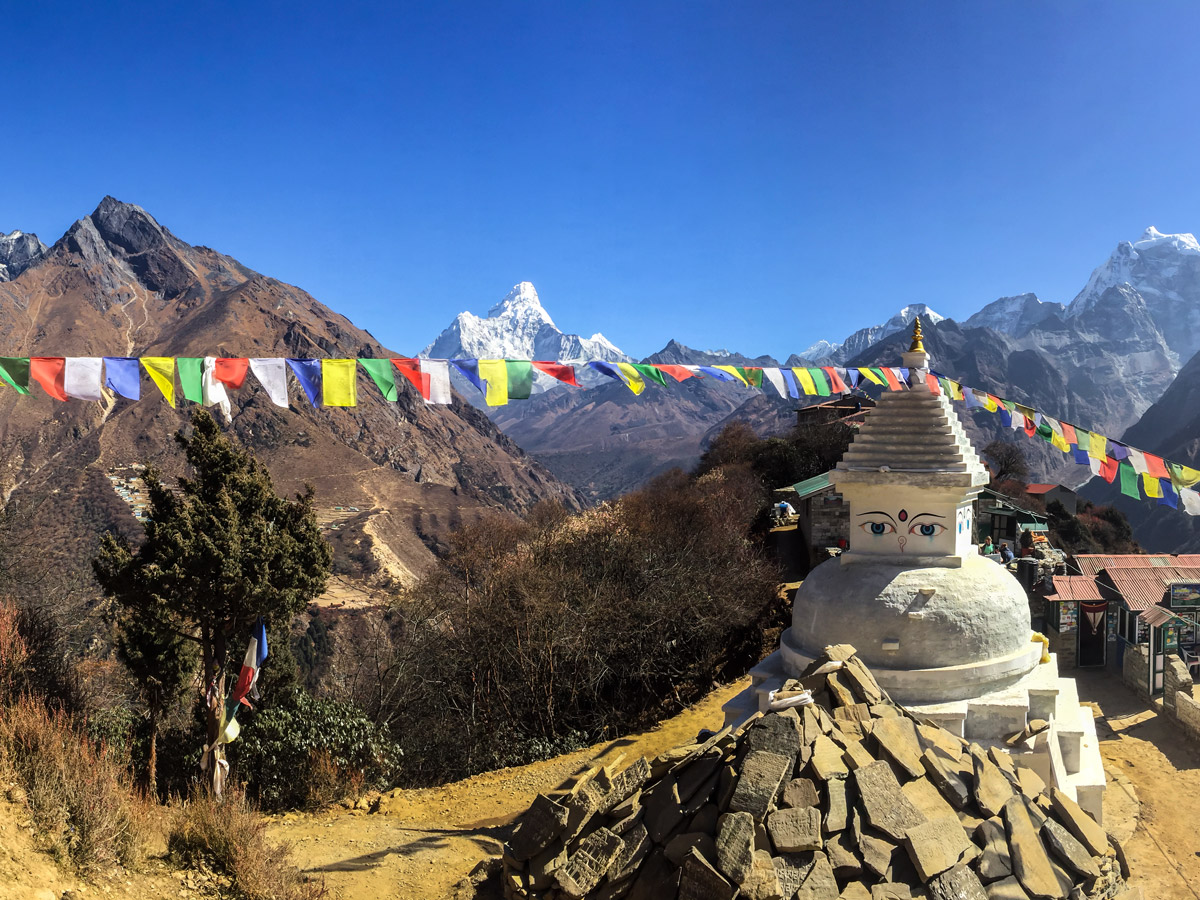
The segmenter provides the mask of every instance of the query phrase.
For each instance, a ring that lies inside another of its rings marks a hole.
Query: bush
[[[81,871],[117,862],[130,866],[142,858],[147,835],[147,809],[122,782],[123,769],[102,746],[75,731],[67,714],[59,710],[50,713],[41,702],[24,696],[0,712],[0,765],[24,788],[32,817],[41,835],[56,853],[71,860]]]
[[[229,746],[236,774],[264,807],[275,809],[317,805],[360,793],[365,788],[389,787],[398,772],[401,754],[384,730],[372,723],[363,712],[352,704],[314,697],[298,687],[274,706],[251,714],[242,713],[245,720],[239,741]]]
[[[169,852],[177,865],[192,867],[206,865],[229,876],[235,896],[243,900],[317,900],[327,895],[324,885],[310,882],[287,860],[290,848],[287,844],[273,844],[266,839],[264,823],[243,792],[230,788],[220,802],[207,793],[202,793],[183,803],[172,823],[168,841]]]

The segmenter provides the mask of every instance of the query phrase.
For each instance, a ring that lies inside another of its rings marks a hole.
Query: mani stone
[[[847,884],[839,896],[839,900],[873,900],[871,889],[870,889],[860,881],[854,881]]]
[[[857,699],[849,688],[845,685],[839,677],[837,672],[829,674],[826,680],[826,684],[837,706],[842,707],[852,707],[856,704]]]
[[[932,750],[926,750],[921,757],[922,764],[929,779],[937,788],[946,799],[958,809],[965,809],[970,799],[971,793],[966,783],[960,776],[958,772],[950,768],[937,753]]]
[[[826,781],[826,789],[827,801],[824,822],[824,830],[830,833],[839,832],[846,828],[848,812],[846,793],[846,777],[833,777]]]
[[[789,757],[795,757],[800,750],[801,742],[800,724],[796,716],[785,716],[778,713],[769,713],[754,724],[747,733],[745,739],[745,747],[750,751],[766,751]]]
[[[664,900],[675,897],[680,877],[680,870],[669,862],[660,849],[651,854],[641,868],[627,896],[627,900]]]
[[[817,805],[820,799],[815,786],[809,778],[798,778],[793,780],[785,787],[780,804],[786,808],[802,808]]]
[[[823,853],[818,852],[815,856],[813,865],[803,883],[795,896],[796,900],[838,900],[839,890],[835,876],[829,861]]]
[[[639,757],[637,761],[611,779],[608,791],[603,796],[597,808],[598,813],[607,813],[625,801],[636,793],[650,777],[650,765],[646,757]]]
[[[1037,898],[1054,898],[1060,900],[1066,896],[1053,869],[1040,837],[1030,819],[1028,811],[1022,798],[1015,796],[1004,804],[1003,813],[1007,828],[1014,873],[1028,893]]]
[[[718,858],[716,843],[710,834],[699,832],[688,832],[677,835],[670,839],[664,847],[663,851],[667,858],[673,865],[680,866],[686,858],[690,850],[694,848],[707,859],[714,860]]]
[[[1046,786],[1044,780],[1032,769],[1026,766],[1017,765],[1016,769],[1017,783],[1022,792],[1031,799],[1037,799],[1045,790]]]
[[[828,737],[820,734],[816,739],[813,746],[813,753],[810,763],[813,771],[817,778],[823,781],[835,776],[848,774],[848,769],[843,760],[843,751]]]
[[[1014,875],[988,885],[986,889],[988,900],[1029,900],[1029,896]]]
[[[912,778],[917,778],[926,774],[921,759],[922,751],[913,722],[909,718],[898,717],[877,720],[871,733],[887,756]]]
[[[820,811],[814,807],[777,810],[768,815],[767,825],[775,851],[786,853],[819,850],[823,845]]]
[[[1042,826],[1042,834],[1049,848],[1066,866],[1070,870],[1090,881],[1100,877],[1100,872],[1098,866],[1086,848],[1067,831],[1067,829],[1054,820],[1048,819]]]
[[[708,755],[697,759],[689,763],[677,777],[677,790],[681,803],[686,803],[694,798],[698,792],[713,776],[717,775],[721,764],[721,751],[714,751]]]
[[[978,805],[988,817],[999,815],[1014,793],[1012,785],[1000,770],[984,754],[982,750],[973,745],[971,753],[975,780],[975,798]]]
[[[1010,853],[1002,821],[994,818],[982,821],[975,831],[975,841],[984,848],[978,864],[978,872],[981,880],[987,883],[1007,878],[1012,875],[1012,866]]]
[[[1050,797],[1052,807],[1062,822],[1076,839],[1080,841],[1093,856],[1102,856],[1107,853],[1108,845],[1107,835],[1091,816],[1080,808],[1070,797],[1057,788],[1053,788]]]
[[[733,881],[740,884],[750,869],[753,860],[755,836],[755,825],[753,817],[749,813],[741,812],[723,814],[719,821],[716,843],[716,861],[721,871]]]
[[[856,782],[869,824],[898,841],[902,840],[908,829],[925,821],[926,817],[905,797],[891,768],[886,761],[878,761],[855,771]]]
[[[867,705],[873,705],[882,702],[883,698],[882,692],[873,676],[861,661],[856,657],[849,660],[846,666],[841,673]]]
[[[965,866],[960,864],[943,873],[928,883],[927,889],[930,900],[989,900],[987,893],[974,872]]]
[[[701,855],[693,848],[688,854],[680,870],[678,900],[733,900],[738,889],[728,881]]]
[[[678,825],[684,816],[678,793],[676,780],[670,776],[664,776],[661,780],[651,786],[643,793],[642,802],[645,808],[644,822],[653,840],[657,843],[662,843],[666,838]]]
[[[769,852],[760,850],[755,852],[752,866],[746,878],[740,885],[739,900],[782,900],[782,893],[778,878]]]
[[[905,846],[914,865],[922,880],[926,882],[958,864],[960,856],[969,849],[970,843],[956,816],[935,818],[909,829],[905,838]]]
[[[581,898],[597,886],[624,847],[624,842],[606,828],[600,828],[583,840],[564,865],[559,867],[554,874],[564,894],[571,898]]]
[[[853,741],[848,741],[842,758],[850,770],[856,770],[870,764],[876,762],[875,758],[864,748],[861,742]]]
[[[629,878],[636,873],[653,848],[648,832],[644,826],[639,824],[622,837],[624,846],[620,853],[613,862],[608,874],[610,881],[616,883]],[[710,836],[704,835],[710,845],[712,841]]]
[[[774,801],[784,778],[790,775],[793,764],[792,758],[765,751],[754,751],[747,754],[743,762],[742,771],[729,803],[729,810],[737,812],[749,812],[757,820],[763,820]]]
[[[809,852],[797,854],[778,854],[772,857],[772,861],[780,886],[781,892],[785,898],[792,898],[802,885],[815,863],[816,853]]]
[[[928,819],[940,817],[951,817],[958,821],[956,810],[947,802],[929,780],[923,777],[906,783],[902,786],[901,791],[918,810]]]
[[[835,872],[840,880],[859,877],[862,873],[863,863],[855,851],[852,836],[849,831],[844,831],[830,837],[826,840],[824,849]]]
[[[545,850],[533,857],[529,862],[526,870],[530,883],[530,887],[536,890],[542,890],[551,886],[553,879],[553,872],[567,861],[567,852],[565,846],[556,842]]]
[[[523,861],[529,859],[546,848],[554,838],[560,834],[566,825],[569,813],[566,807],[539,793],[522,819],[520,826],[515,830],[509,843],[510,853],[516,860]]]

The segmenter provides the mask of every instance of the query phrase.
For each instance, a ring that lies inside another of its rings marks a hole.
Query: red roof
[[[1159,566],[1170,566],[1178,564],[1180,560],[1168,554],[1128,554],[1122,555],[1078,554],[1072,558],[1082,574],[1093,577],[1105,569]],[[1191,562],[1194,557],[1189,557],[1187,561]]]
[[[1107,568],[1101,577],[1103,583],[1107,582],[1120,595],[1129,609],[1137,611],[1145,610],[1160,604],[1167,592],[1167,585],[1172,582],[1200,582],[1200,568],[1171,566]]]
[[[1073,600],[1078,601],[1098,601],[1106,599],[1102,594],[1094,578],[1090,576],[1053,576],[1052,581],[1055,595],[1047,596],[1046,600],[1057,601]]]
[[[1046,493],[1055,488],[1061,486],[1054,484],[1028,484],[1025,489],[1026,493],[1036,495]]]

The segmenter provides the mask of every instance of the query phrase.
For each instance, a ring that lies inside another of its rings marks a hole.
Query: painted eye
[[[878,536],[894,532],[895,528],[890,522],[865,522],[859,526],[867,533]]]
[[[915,534],[931,538],[941,534],[946,530],[945,526],[937,523],[916,523],[910,529],[910,534]]]

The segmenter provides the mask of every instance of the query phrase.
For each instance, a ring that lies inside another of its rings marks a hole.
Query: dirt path
[[[747,679],[719,688],[691,708],[649,732],[609,742],[529,766],[496,771],[437,788],[395,792],[383,798],[378,814],[341,810],[313,815],[289,814],[273,819],[268,832],[272,839],[293,842],[293,859],[307,871],[323,875],[340,900],[375,900],[379,897],[430,900],[455,897],[455,887],[479,861],[498,852],[506,824],[526,808],[538,792],[550,791],[597,761],[607,764],[623,753],[629,762],[641,755],[652,756],[692,740],[701,728],[719,728],[723,720],[721,705],[749,684]]]

